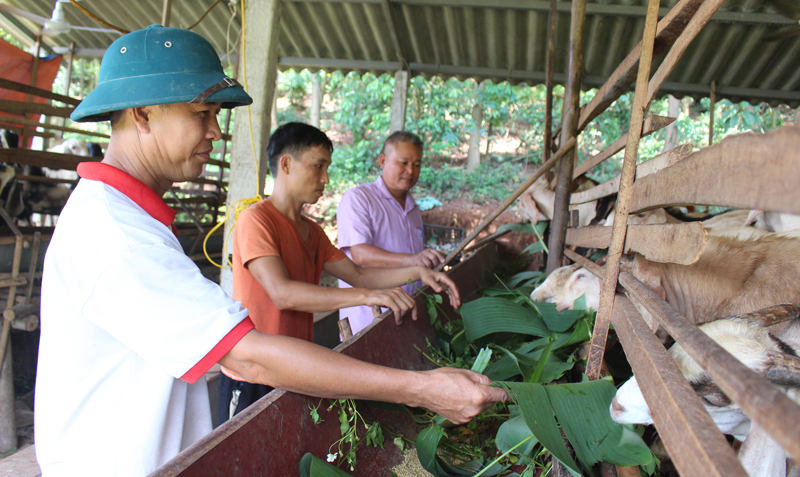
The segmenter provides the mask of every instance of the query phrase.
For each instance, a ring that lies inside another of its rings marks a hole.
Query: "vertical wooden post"
[[[277,69],[277,51],[280,28],[280,0],[248,1],[242,13],[245,17],[245,26],[240,51],[242,72],[239,73],[240,82],[247,86],[248,93],[253,99],[253,104],[248,107],[242,107],[237,110],[234,126],[227,203],[228,210],[234,202],[244,199],[251,198],[263,193],[264,180],[268,169],[268,159],[266,148],[270,133],[271,106],[275,92]],[[226,292],[232,293],[232,272],[230,268],[223,268],[221,272],[221,285]],[[223,250],[223,263],[227,264],[227,257],[232,251],[232,243],[228,241],[226,250]],[[227,237],[232,224],[227,222],[224,233]]]
[[[678,142],[678,134],[676,122],[673,122],[668,125],[666,129],[664,151],[670,150],[676,146]],[[668,95],[668,116],[670,117],[677,118],[680,112],[680,101],[672,95]]]
[[[270,122],[272,132],[279,127],[278,118],[277,120],[278,114],[277,104],[278,98],[278,88],[279,72],[276,72],[276,78],[275,89],[273,94],[273,98],[271,108],[271,124]]]
[[[69,53],[67,61],[66,70],[62,87],[63,93],[65,96],[69,96],[70,91],[71,79],[72,72],[74,60],[74,42],[70,42]],[[67,118],[60,118],[60,126],[66,126]],[[63,138],[63,131],[55,132],[59,138]]]
[[[715,81],[712,81],[711,84],[710,98],[709,121],[708,146],[711,146],[713,144],[714,130],[714,124],[715,114],[714,114],[716,98],[716,85]]]
[[[557,17],[557,0],[550,0],[550,6],[548,22],[548,45],[546,59],[546,93],[545,114],[544,137],[544,147],[543,162],[547,161],[550,156],[552,148],[552,118],[554,75],[554,66],[555,44]]]
[[[41,45],[41,36],[37,34],[35,45],[35,53],[33,59],[31,74],[29,85],[35,87],[38,73],[39,58]],[[26,132],[27,128],[23,127],[20,134],[19,143],[19,148],[27,148],[26,140],[27,142]],[[30,103],[34,100],[32,95],[27,95],[27,102]],[[25,121],[30,119],[30,114],[25,112],[24,117]]]
[[[161,23],[163,27],[170,27],[171,15],[172,0],[164,0],[163,3]]]
[[[391,110],[390,129],[390,134],[396,131],[403,130],[405,121],[409,76],[409,72],[404,70],[399,70],[394,74],[395,80],[393,94],[393,98]]]
[[[610,245],[603,280],[598,311],[587,361],[587,377],[598,380],[603,359],[619,273],[619,261],[621,257],[625,240],[630,203],[632,196],[639,142],[641,135],[641,126],[646,112],[649,107],[648,96],[648,89],[655,36],[658,19],[659,0],[649,0],[636,85],[627,142],[624,157]]]
[[[567,140],[576,136],[580,107],[580,91],[584,67],[583,50],[586,13],[586,0],[573,0],[571,15],[569,65],[562,116],[560,144],[565,144]],[[561,265],[563,251],[565,242],[572,178],[577,150],[577,146],[565,154],[558,163],[554,216],[550,226],[549,252],[547,262],[547,270],[548,274]]]
[[[11,347],[9,337],[11,322],[14,318],[12,314],[10,317],[3,316],[2,334],[0,338],[0,379],[0,414],[0,453],[9,451],[17,447],[17,442],[14,407],[13,374],[13,367],[11,355]],[[21,233],[16,235],[15,248],[12,265],[12,278],[18,278],[24,239]],[[6,309],[10,309],[15,303],[17,287],[13,286],[9,288],[6,305]],[[11,224],[10,217],[6,222]],[[6,221],[7,213],[4,218]]]
[[[467,163],[467,170],[471,172],[477,170],[481,164],[480,142],[483,114],[482,107],[482,103],[480,99],[480,95],[476,95],[476,102],[473,107],[472,112],[472,116],[474,124],[470,133],[468,154]]]
[[[320,128],[320,119],[321,107],[323,96],[321,84],[317,72],[312,77],[312,100],[310,116],[311,116],[311,125],[317,128]]]

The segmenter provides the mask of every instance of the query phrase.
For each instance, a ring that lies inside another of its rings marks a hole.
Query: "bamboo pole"
[[[544,137],[544,146],[543,163],[550,158],[552,146],[552,116],[554,77],[554,66],[555,44],[557,16],[557,0],[550,0],[550,8],[548,22],[548,46],[546,58],[546,93],[545,114]]]
[[[161,24],[165,27],[169,27],[171,20],[172,0],[164,0],[163,3]]]
[[[68,61],[62,87],[62,91],[65,96],[69,96],[69,92],[71,83],[72,70],[74,61],[74,53],[75,51],[74,42],[70,42],[69,51]],[[66,127],[67,118],[61,118],[60,125],[62,127]],[[58,136],[63,138],[63,132]]]
[[[604,274],[600,300],[587,363],[587,376],[591,379],[598,379],[605,349],[608,330],[612,315],[615,292],[619,273],[619,263],[624,245],[636,167],[636,162],[641,131],[640,127],[649,104],[648,97],[648,88],[652,57],[658,19],[659,0],[649,0],[642,45],[642,51],[637,78],[628,136],[628,141],[625,152],[609,252]]]
[[[584,67],[583,49],[586,14],[586,0],[573,0],[571,15],[569,65],[562,116],[560,144],[565,144],[568,139],[576,136],[580,111],[580,90]],[[548,245],[549,251],[547,259],[547,272],[550,273],[561,265],[562,257],[569,218],[569,204],[573,171],[577,152],[573,149],[561,159],[558,165],[557,174],[558,180],[555,189],[554,217],[550,225],[550,237]]]
[[[708,142],[708,146],[711,146],[713,144],[714,130],[715,109],[716,95],[716,82],[712,80],[710,90],[710,98],[709,121]]]
[[[479,226],[475,229],[452,251],[447,256],[444,262],[440,263],[435,270],[441,270],[445,265],[451,261],[473,240],[484,230],[541,176],[548,170],[566,153],[572,149],[577,139],[573,137],[563,144],[555,154],[547,161],[541,165],[537,171],[533,174],[522,184],[491,213],[486,218]]]
[[[220,205],[219,202],[219,197],[222,197],[222,189],[225,167],[230,167],[225,162],[225,158],[228,151],[228,140],[223,140],[222,151],[220,157],[218,180],[216,187],[218,201],[212,212],[212,222],[217,224]],[[227,109],[224,134],[228,135],[230,132],[230,125],[232,117],[232,108]]]
[[[30,262],[27,279],[26,300],[29,304],[32,296],[33,287],[36,276],[36,271],[38,260],[39,250],[41,242],[41,232],[36,231],[33,238]]]

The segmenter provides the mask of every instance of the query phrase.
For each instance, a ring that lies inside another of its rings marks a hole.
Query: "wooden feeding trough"
[[[261,475],[289,476],[298,474],[300,460],[307,451],[321,457],[330,452],[329,447],[340,438],[339,422],[335,412],[324,412],[328,401],[324,399],[319,411],[324,422],[314,425],[309,413],[311,406],[316,406],[321,399],[275,390],[197,442],[152,474],[156,476]],[[419,294],[416,298],[419,315],[418,321],[407,320],[398,327],[390,310],[366,328],[334,348],[339,352],[364,361],[396,368],[421,370],[433,368],[433,364],[422,353],[427,351],[426,339],[435,342],[435,331],[425,311],[424,298]],[[468,297],[484,284],[484,278],[499,259],[493,243],[478,250],[466,260],[452,269],[449,274],[458,286],[463,297]],[[402,453],[387,440],[383,450],[372,447],[360,447],[355,476],[388,475],[391,468],[402,461]],[[417,426],[408,413],[362,405],[359,410],[367,420],[378,420],[385,429],[412,438],[417,434]],[[442,309],[449,314],[454,313],[447,303]]]

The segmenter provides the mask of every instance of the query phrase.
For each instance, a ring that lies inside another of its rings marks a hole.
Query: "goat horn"
[[[782,304],[765,308],[748,313],[732,317],[738,319],[743,320],[762,327],[767,327],[794,319],[800,317],[800,307],[793,304]]]
[[[800,387],[800,358],[788,354],[771,351],[768,354],[774,364],[767,370],[766,377],[770,382],[780,386],[796,388]]]

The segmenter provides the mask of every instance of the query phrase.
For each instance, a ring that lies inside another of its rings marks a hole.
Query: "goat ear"
[[[765,308],[741,315],[736,316],[735,318],[746,321],[754,325],[762,327],[767,327],[795,319],[800,317],[800,307],[793,304],[781,304]]]
[[[800,388],[800,358],[788,354],[771,351],[767,353],[773,362],[772,366],[767,370],[766,377],[771,383],[781,386],[793,388]]]

